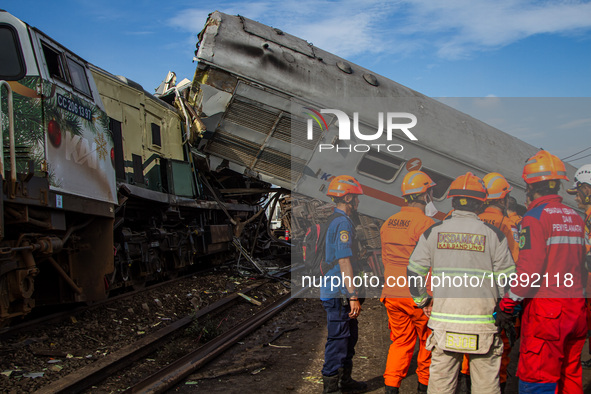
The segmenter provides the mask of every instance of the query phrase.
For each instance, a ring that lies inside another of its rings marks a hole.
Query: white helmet
[[[574,183],[572,188],[566,190],[570,194],[577,194],[577,189],[581,184],[585,183],[591,186],[591,164],[586,164],[579,168],[576,172],[574,178]]]

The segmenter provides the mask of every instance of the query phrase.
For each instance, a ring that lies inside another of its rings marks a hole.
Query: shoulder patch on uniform
[[[547,205],[547,203],[546,203],[527,211],[524,215],[525,218],[527,216],[532,217],[538,220],[540,219],[542,212],[543,214],[544,209]]]
[[[428,238],[433,228],[442,224],[444,222],[437,222],[439,223],[435,223],[432,225],[426,230],[425,231],[423,235],[426,237],[424,238]]]
[[[341,230],[343,231],[340,231],[340,241],[343,243],[347,243],[349,240],[349,232],[345,230]]]
[[[499,242],[503,242],[501,241],[506,238],[504,234],[500,229],[493,225],[489,223],[483,221],[484,224],[488,227],[494,231],[498,238]]]
[[[530,234],[529,227],[525,227],[520,230],[519,235],[519,249],[522,250],[530,249],[531,247]]]

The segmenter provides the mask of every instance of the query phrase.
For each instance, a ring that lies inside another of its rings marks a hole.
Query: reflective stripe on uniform
[[[554,237],[549,237],[546,241],[546,245],[566,244],[579,245],[585,245],[585,239],[582,237],[557,236],[556,236],[552,236]]]
[[[506,269],[496,272],[493,273],[494,276],[497,277],[502,274],[509,275],[516,272],[516,266],[514,265]]]
[[[464,274],[471,276],[475,276],[485,278],[492,274],[495,278],[502,274],[508,275],[517,271],[514,265],[503,270],[496,272],[489,270],[478,269],[470,268],[439,268],[433,269],[432,274],[434,276],[440,276],[444,275],[449,276],[464,276]]]
[[[432,311],[430,319],[436,321],[452,323],[469,324],[494,324],[495,320],[492,315],[464,315],[450,314]]]
[[[430,267],[424,267],[418,264],[411,260],[409,260],[408,269],[409,270],[423,276],[427,275]]]

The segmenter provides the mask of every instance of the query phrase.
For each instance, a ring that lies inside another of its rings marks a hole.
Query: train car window
[[[368,151],[360,161],[357,167],[357,171],[361,174],[386,182],[392,182],[396,177],[404,160],[400,158],[384,153],[373,151]]]
[[[161,133],[160,126],[155,124],[156,123],[151,123],[152,139],[152,144],[160,147],[161,145]]]
[[[433,188],[433,196],[435,200],[440,201],[446,198],[447,192],[453,180],[452,178],[442,175],[434,171],[425,168],[421,168],[421,171],[425,172],[437,185]]]
[[[49,72],[52,77],[57,77],[63,81],[67,81],[66,71],[65,70],[62,57],[59,52],[56,51],[44,44],[42,44],[42,47],[48,69]]]
[[[72,84],[74,88],[86,95],[91,97],[91,92],[86,73],[84,66],[76,61],[68,57],[67,60],[69,70]]]
[[[6,25],[0,25],[0,52],[2,55],[0,62],[0,79],[7,80],[18,80],[25,76],[26,72],[24,65],[23,57],[22,53],[16,32],[13,27]]]

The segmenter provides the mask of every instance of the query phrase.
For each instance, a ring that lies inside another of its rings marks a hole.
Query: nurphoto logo
[[[375,133],[367,134],[362,133],[359,126],[359,112],[353,112],[353,120],[343,111],[336,109],[321,109],[318,111],[309,107],[304,107],[305,112],[310,118],[307,122],[307,140],[314,140],[314,122],[318,125],[321,133],[328,130],[328,124],[322,114],[330,114],[335,115],[337,119],[338,135],[338,141],[349,141],[352,139],[351,130],[357,140],[366,141],[377,141],[382,139],[385,131],[386,141],[392,141],[394,132],[400,130],[408,138],[413,141],[417,141],[416,136],[409,130],[417,124],[417,117],[411,113],[403,112],[378,112],[378,128]],[[381,143],[342,145],[325,143],[320,143],[318,147],[319,152],[331,150],[339,151],[358,152],[367,152],[372,148],[378,151],[383,150],[394,153],[403,151],[403,146],[399,144],[391,144]]]

